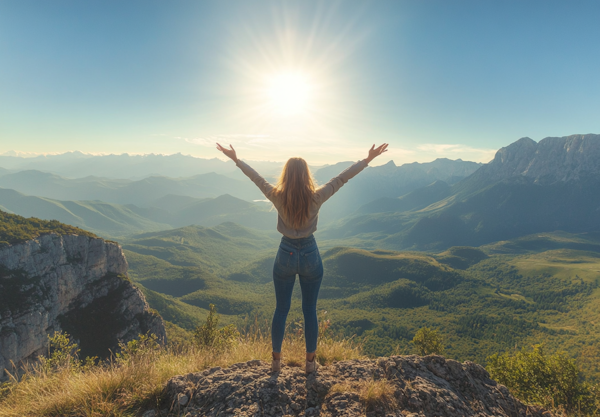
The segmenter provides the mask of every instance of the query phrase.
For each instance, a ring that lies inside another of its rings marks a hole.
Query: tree
[[[225,328],[218,329],[219,316],[214,305],[210,303],[209,307],[210,309],[209,314],[204,324],[196,328],[194,334],[194,341],[200,346],[226,348],[234,344],[240,338],[240,333],[233,324],[223,327]]]
[[[417,331],[412,341],[417,348],[420,356],[432,354],[443,354],[444,350],[443,341],[443,337],[439,334],[437,330],[424,327]]]
[[[495,354],[487,358],[487,369],[491,377],[508,388],[514,396],[526,402],[539,404],[550,407],[563,407],[569,410],[596,411],[597,401],[600,400],[596,392],[597,388],[580,381],[580,372],[573,359],[568,358],[564,352],[560,352],[550,355],[545,353],[542,345],[533,345],[531,351],[525,348],[513,354],[506,352],[501,355]]]

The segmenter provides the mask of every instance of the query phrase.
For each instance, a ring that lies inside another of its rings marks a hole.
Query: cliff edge
[[[256,360],[234,365],[226,369],[216,368],[169,379],[164,391],[170,410],[148,410],[143,415],[149,417],[172,415],[201,416],[361,416],[410,417],[425,416],[528,416],[551,417],[550,413],[539,408],[524,405],[512,396],[506,387],[493,381],[483,367],[471,362],[460,362],[433,355],[424,357],[416,356],[403,356],[383,357],[376,360],[363,360],[341,361],[318,369],[317,373],[306,376],[300,367],[283,367],[280,373],[269,373],[269,364]]]
[[[48,336],[56,331],[66,331],[79,343],[82,357],[89,356],[107,357],[109,350],[118,351],[118,341],[128,341],[145,332],[155,333],[163,344],[166,340],[164,324],[160,316],[151,312],[141,292],[131,284],[126,274],[128,265],[119,244],[91,236],[49,233],[21,243],[0,247],[0,378],[14,364],[33,359],[47,350]]]

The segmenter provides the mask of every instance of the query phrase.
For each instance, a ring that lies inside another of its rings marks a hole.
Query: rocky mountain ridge
[[[548,137],[537,142],[527,137],[522,138],[506,147],[501,148],[490,163],[484,165],[471,176],[491,182],[518,176],[525,177],[542,184],[582,179],[587,176],[600,174],[600,135],[592,134],[572,135],[564,137]]]
[[[47,335],[62,330],[70,334],[79,344],[82,356],[107,356],[109,349],[118,350],[118,341],[129,341],[141,333],[152,332],[163,342],[167,341],[164,326],[161,317],[151,311],[140,291],[132,285],[126,275],[128,265],[121,248],[118,244],[87,236],[71,235],[59,235],[51,233],[19,244],[9,245],[0,249],[0,371],[9,368],[14,364],[33,359],[46,351],[48,342]]]
[[[237,364],[225,369],[217,367],[201,372],[174,377],[168,381],[164,390],[165,396],[168,400],[167,409],[146,411],[143,417],[153,417],[171,415],[206,416],[370,416],[398,417],[403,416],[540,416],[551,417],[550,413],[537,407],[526,406],[512,396],[506,387],[493,381],[483,367],[471,362],[462,363],[434,355],[424,357],[414,356],[382,357],[376,360],[357,360],[337,362],[318,369],[316,374],[305,375],[300,367],[284,367],[280,373],[269,373],[269,364],[256,360]],[[363,387],[377,382],[387,385],[387,396],[380,402],[366,402]]]

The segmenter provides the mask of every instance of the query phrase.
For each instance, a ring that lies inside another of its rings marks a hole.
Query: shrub
[[[157,340],[157,336],[154,334],[145,334],[147,335],[140,334],[137,339],[132,340],[126,343],[119,342],[120,352],[116,354],[117,362],[126,363],[134,361],[138,358],[152,356],[159,353],[161,347]]]
[[[596,412],[599,398],[597,389],[584,382],[580,381],[580,372],[573,359],[568,358],[562,351],[549,356],[545,353],[542,345],[534,345],[531,350],[524,348],[512,355],[508,352],[501,355],[495,354],[487,358],[487,369],[491,377],[511,390],[512,394],[523,401],[538,404],[549,407],[561,408],[571,411]]]
[[[443,341],[443,337],[439,334],[437,330],[424,327],[417,331],[415,335],[412,340],[413,344],[417,347],[419,355],[423,356],[433,354],[443,354],[444,350]]]
[[[196,344],[202,347],[227,348],[231,347],[240,339],[240,334],[236,327],[232,324],[231,324],[220,329],[218,328],[219,316],[213,303],[209,305],[210,311],[205,323],[195,329],[194,336],[194,340]]]
[[[6,246],[24,242],[38,237],[45,234],[54,233],[61,235],[73,234],[94,237],[98,237],[92,233],[70,225],[63,224],[55,220],[43,220],[32,217],[28,218],[13,214],[10,214],[0,210],[0,248]]]
[[[49,371],[60,369],[77,369],[81,364],[78,357],[80,350],[77,344],[71,341],[69,334],[56,331],[52,336],[48,335],[49,342],[48,347],[48,357],[39,357],[40,366],[42,370]]]

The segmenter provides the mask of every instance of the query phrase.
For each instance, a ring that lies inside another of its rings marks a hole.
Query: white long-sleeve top
[[[294,229],[288,225],[288,223],[282,214],[281,205],[281,201],[275,196],[271,195],[274,186],[267,181],[246,163],[238,159],[236,164],[242,171],[247,176],[253,181],[267,198],[272,202],[278,213],[278,217],[277,230],[285,236],[295,239],[311,236],[317,229],[318,213],[321,205],[340,189],[345,183],[363,170],[368,164],[366,160],[358,161],[315,191],[309,210],[309,217],[305,225],[299,229]]]

